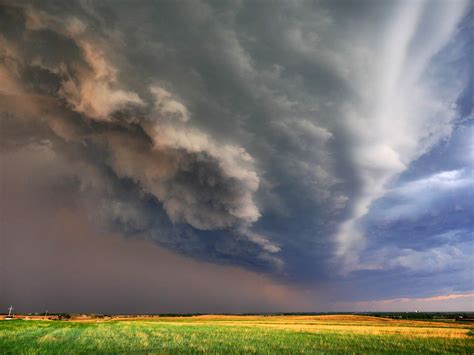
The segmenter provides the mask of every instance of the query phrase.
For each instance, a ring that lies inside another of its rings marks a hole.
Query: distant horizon
[[[46,314],[39,312],[28,312],[16,313],[12,312],[12,315],[34,315],[46,317],[56,315],[60,315],[64,314],[75,315],[100,316],[161,316],[165,317],[170,316],[195,316],[218,315],[223,316],[230,315],[241,316],[264,315],[270,316],[275,315],[275,316],[284,315],[321,315],[332,314],[336,315],[353,314],[361,315],[368,314],[460,314],[458,313],[467,314],[474,314],[474,311],[459,310],[457,311],[392,311],[394,312],[386,311],[345,311],[337,312],[339,311],[321,312],[264,312],[248,313],[244,312],[240,313],[164,313],[100,313],[66,312],[68,311],[53,312]],[[4,313],[0,313],[0,315],[8,315],[8,312]]]

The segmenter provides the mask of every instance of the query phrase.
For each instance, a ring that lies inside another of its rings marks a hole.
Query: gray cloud
[[[118,78],[119,72],[106,56],[107,45],[102,46],[105,38],[96,38],[87,33],[88,25],[75,17],[61,17],[28,7],[6,7],[6,12],[18,15],[18,22],[24,21],[24,34],[22,42],[16,43],[2,36],[6,88],[2,92],[5,97],[13,96],[19,101],[5,108],[5,116],[23,114],[25,119],[33,125],[38,124],[38,116],[53,106],[53,112],[48,112],[41,122],[46,128],[39,140],[56,140],[60,146],[65,141],[91,145],[105,158],[104,163],[118,179],[127,179],[134,182],[142,192],[158,199],[172,223],[187,223],[196,229],[209,230],[236,227],[235,231],[245,230],[261,216],[254,200],[254,195],[259,185],[259,178],[255,170],[253,158],[241,146],[220,142],[198,128],[186,124],[190,117],[188,110],[178,97],[155,83],[146,88],[149,101],[145,102],[136,92],[122,88]],[[38,36],[53,43],[64,41],[78,56],[43,58],[42,52],[28,53],[29,36]],[[108,180],[94,184],[107,189]],[[79,158],[80,149],[75,149],[75,159]],[[29,107],[24,113],[18,106]],[[99,174],[95,174],[96,180],[104,177]],[[111,58],[114,51],[108,50]],[[266,250],[261,254],[265,258]],[[27,76],[34,75],[34,79]]]
[[[169,2],[147,3],[134,7],[126,2],[72,2],[62,5],[47,1],[40,4],[7,1],[0,10],[0,114],[2,121],[2,151],[7,152],[27,146],[46,147],[74,165],[67,182],[93,222],[105,230],[130,236],[141,235],[173,250],[203,260],[242,265],[294,281],[326,282],[345,272],[363,269],[370,241],[361,226],[376,201],[389,193],[390,184],[419,158],[453,131],[455,114],[454,104],[467,82],[451,63],[463,53],[463,46],[456,41],[456,29],[467,10],[467,2],[393,2],[363,1],[356,6],[345,2],[277,2],[270,7],[262,2]],[[407,258],[405,251],[394,247],[380,257]],[[376,261],[388,270],[395,269],[381,260]]]
[[[58,155],[48,148],[28,148],[2,155],[0,162],[4,170],[1,177],[0,228],[2,232],[0,268],[0,304],[13,303],[17,312],[42,312],[47,309],[51,312],[132,313],[181,312],[245,312],[298,310],[302,307],[311,308],[311,301],[303,292],[273,281],[264,275],[233,266],[223,266],[190,259],[165,250],[144,240],[99,232],[91,221],[85,205],[79,203],[70,184],[65,183],[74,168],[75,163],[65,161]],[[124,206],[112,206],[122,211],[113,213],[130,220],[129,213],[138,213],[129,203]]]

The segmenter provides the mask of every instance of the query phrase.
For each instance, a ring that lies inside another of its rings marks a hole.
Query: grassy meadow
[[[236,354],[247,353],[270,354],[301,353],[359,353],[394,354],[412,353],[419,354],[451,353],[474,354],[474,340],[472,325],[451,322],[410,321],[351,315],[331,315],[329,316],[218,316],[115,318],[103,320],[80,319],[65,321],[43,320],[18,320],[0,321],[0,353],[121,353],[138,352],[163,354],[174,353],[187,353]]]

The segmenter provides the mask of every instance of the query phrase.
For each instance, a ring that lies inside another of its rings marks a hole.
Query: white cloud
[[[388,206],[382,211],[378,212],[385,221],[393,221],[401,219],[414,219],[418,218],[422,215],[436,211],[436,206],[443,205],[443,198],[459,194],[474,186],[474,179],[471,172],[463,169],[458,170],[443,171],[420,179],[408,182],[396,188],[387,191],[387,197],[396,199],[398,202],[390,206]]]
[[[391,191],[396,194],[408,197],[417,195],[421,193],[427,193],[430,191],[435,193],[438,191],[454,190],[466,187],[474,183],[474,178],[467,172],[463,169],[457,169],[459,170],[441,171],[430,176],[409,182]]]
[[[359,82],[359,89],[363,96],[363,102],[358,106],[348,106],[345,112],[345,125],[353,143],[351,154],[358,176],[362,183],[361,191],[353,200],[353,209],[351,217],[342,224],[336,236],[337,247],[336,255],[344,260],[346,272],[357,267],[358,255],[365,245],[365,238],[361,231],[357,230],[357,221],[366,214],[372,203],[387,192],[387,185],[392,179],[405,170],[409,163],[420,156],[442,138],[450,134],[454,112],[451,105],[462,88],[455,79],[449,85],[442,88],[435,85],[426,72],[434,55],[443,47],[454,31],[464,11],[465,2],[444,2],[430,5],[420,2],[404,2],[394,15],[392,24],[383,35],[383,45],[379,48],[373,46],[373,57],[378,59],[372,66],[373,78],[370,82]]]
[[[441,246],[434,247],[423,250],[417,250],[409,248],[383,247],[376,250],[372,250],[370,254],[364,256],[364,260],[357,264],[356,270],[384,270],[403,269],[412,273],[429,273],[452,272],[458,270],[468,270],[474,261],[471,251],[473,247],[473,243],[469,241],[465,242],[449,242]],[[446,235],[440,235],[439,238],[446,238]]]

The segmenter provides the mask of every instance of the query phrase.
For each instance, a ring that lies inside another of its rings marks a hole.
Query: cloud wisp
[[[449,136],[456,113],[449,105],[439,103],[454,102],[463,88],[453,83],[449,91],[436,82],[437,78],[430,77],[429,69],[432,59],[443,47],[456,29],[456,25],[461,19],[465,5],[459,2],[429,4],[421,2],[405,2],[395,13],[393,22],[388,26],[386,40],[375,57],[382,58],[374,64],[373,80],[369,82],[361,82],[359,90],[365,95],[365,103],[360,107],[349,107],[346,121],[354,141],[352,157],[361,185],[358,195],[354,197],[351,216],[341,224],[337,237],[338,245],[336,253],[345,259],[348,270],[358,266],[358,250],[364,247],[364,238],[357,226],[358,220],[367,214],[372,203],[386,193],[388,184],[408,167],[410,163],[428,151],[443,138]],[[432,33],[428,41],[425,35],[426,32]],[[437,25],[442,17],[442,26]]]

